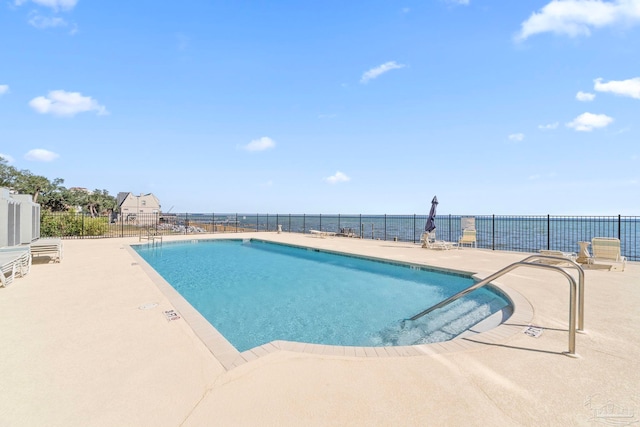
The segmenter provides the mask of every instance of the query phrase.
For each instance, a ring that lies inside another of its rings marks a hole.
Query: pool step
[[[482,302],[460,300],[455,302],[445,311],[433,316],[429,315],[415,321],[405,321],[389,327],[379,333],[376,337],[372,337],[372,345],[396,346],[401,345],[413,345],[448,341],[466,332],[486,319],[504,308],[504,302],[498,298],[494,298]],[[498,317],[502,319],[502,314]]]

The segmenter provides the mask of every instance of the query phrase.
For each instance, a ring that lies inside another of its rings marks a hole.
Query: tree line
[[[0,187],[8,188],[20,194],[28,194],[32,196],[35,203],[39,203],[42,209],[52,212],[65,212],[79,209],[83,212],[93,217],[111,212],[116,209],[116,198],[110,195],[108,191],[96,189],[92,192],[76,188],[69,189],[63,186],[64,180],[60,178],[50,180],[43,176],[36,175],[28,170],[20,170],[10,165],[7,160],[0,156]]]

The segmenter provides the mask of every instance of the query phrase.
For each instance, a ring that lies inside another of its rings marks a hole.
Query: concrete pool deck
[[[34,264],[30,273],[0,292],[0,426],[106,426],[317,425],[510,425],[595,425],[615,422],[640,423],[640,263],[628,262],[624,272],[585,270],[585,334],[576,335],[577,358],[567,358],[569,289],[566,278],[552,272],[524,267],[499,278],[496,282],[518,292],[533,306],[530,323],[543,329],[541,337],[533,338],[521,332],[527,324],[510,324],[514,332],[468,347],[459,344],[440,352],[419,352],[408,357],[388,353],[369,358],[321,351],[291,351],[278,348],[233,367],[217,359],[184,318],[168,321],[163,311],[178,310],[125,246],[138,243],[138,239],[64,240],[64,258],[60,264]],[[165,237],[165,241],[200,238],[255,238],[476,273],[481,278],[524,258],[529,254],[475,249],[443,251],[427,250],[411,243],[272,233],[247,233]]]

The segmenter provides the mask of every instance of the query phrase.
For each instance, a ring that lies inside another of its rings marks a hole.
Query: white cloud
[[[559,125],[558,121],[554,123],[552,123],[544,125],[538,125],[538,128],[542,130],[552,130],[556,129]]]
[[[252,141],[242,148],[248,151],[252,152],[257,151],[262,151],[274,148],[276,144],[271,138],[265,137],[260,138]]]
[[[26,160],[34,161],[49,162],[55,160],[60,156],[58,154],[45,149],[33,149],[28,152],[24,156]]]
[[[576,95],[576,99],[579,101],[586,102],[593,101],[595,98],[595,94],[579,91]]]
[[[533,35],[548,32],[574,37],[579,36],[589,36],[592,28],[597,28],[619,24],[627,25],[640,22],[640,0],[616,0],[612,1],[594,0],[552,0],[538,12],[534,12],[527,20],[522,23],[520,31],[515,40],[523,40]]]
[[[0,153],[0,158],[2,158],[8,162],[10,164],[14,162],[16,160],[13,157],[7,154]]]
[[[324,180],[331,184],[335,184],[341,182],[346,182],[350,181],[351,178],[345,174],[339,171],[337,171],[334,175],[324,178]]]
[[[594,79],[594,88],[596,91],[613,93],[619,95],[631,97],[636,99],[640,99],[640,76],[635,78],[619,81],[611,81],[604,83],[602,82],[603,78]]]
[[[400,69],[406,66],[402,64],[398,64],[394,61],[390,61],[369,70],[362,75],[360,82],[365,83],[378,77],[383,74],[388,72],[394,69]]]
[[[32,2],[45,7],[48,7],[56,11],[61,9],[64,10],[70,10],[74,8],[78,0],[31,0]],[[18,6],[28,2],[28,0],[16,0],[15,3]]]
[[[104,115],[108,114],[106,108],[90,97],[83,96],[78,92],[67,92],[63,90],[56,90],[48,92],[47,97],[41,96],[32,99],[28,104],[37,112],[43,114],[51,114],[55,116],[71,117],[79,113],[92,111],[96,111],[98,115]]]
[[[558,175],[554,172],[548,172],[550,173],[543,174],[539,174],[539,173],[531,175],[527,178],[530,180],[550,179],[552,179],[556,177]]]
[[[7,85],[0,85],[0,95],[1,95],[5,94],[9,92],[9,86]]]
[[[54,16],[55,17],[46,17],[36,13],[31,16],[29,20],[29,24],[36,28],[41,29],[60,27],[65,27],[69,24],[62,18]]]
[[[594,129],[606,127],[615,120],[607,115],[601,114],[594,114],[587,112],[585,112],[574,119],[573,121],[566,124],[567,127],[572,128],[578,131],[590,132]]]
[[[510,134],[508,137],[509,140],[517,142],[520,142],[524,140],[525,136],[523,133],[516,133],[514,134]]]

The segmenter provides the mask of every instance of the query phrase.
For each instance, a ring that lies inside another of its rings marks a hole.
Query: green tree
[[[4,158],[0,156],[0,187],[4,187],[13,189],[16,177],[19,173],[15,167],[9,165],[8,161]]]
[[[93,218],[94,217],[100,214],[104,214],[112,211],[115,209],[116,201],[114,197],[109,195],[108,191],[103,189],[103,190],[96,189],[88,196],[87,203],[87,209]]]
[[[111,212],[116,208],[116,198],[110,195],[107,190],[96,189],[91,193],[78,189],[68,189],[63,186],[64,180],[58,177],[52,181],[43,176],[36,175],[28,170],[19,170],[9,164],[7,160],[0,156],[0,186],[7,187],[20,193],[32,195],[34,203],[38,203],[46,210],[53,212],[63,212],[79,207],[85,212],[94,217]]]

